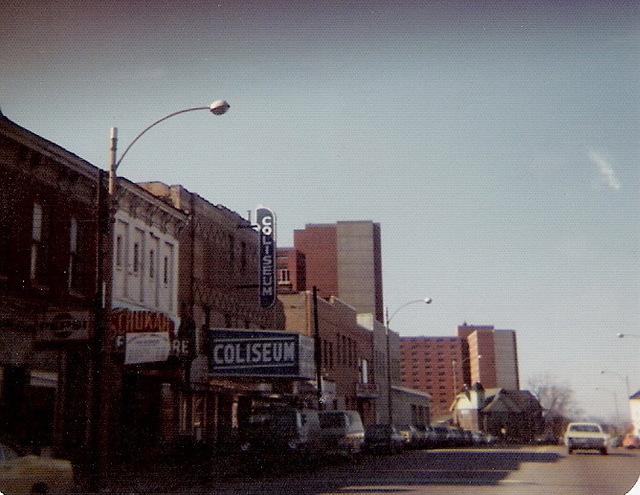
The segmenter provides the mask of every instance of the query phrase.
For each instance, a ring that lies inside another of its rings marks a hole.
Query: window
[[[43,234],[44,216],[42,206],[38,203],[34,203],[32,214],[32,236],[31,247],[30,270],[30,277],[32,282],[36,282],[41,281],[43,273],[44,263],[44,238]]]
[[[11,196],[9,192],[9,188],[6,183],[0,186],[0,278],[4,279],[8,278],[9,268],[10,249],[11,243],[10,235],[11,229],[9,223],[12,216],[12,211]]]
[[[235,262],[235,238],[232,234],[228,234],[228,247],[229,261],[232,268]]]
[[[116,249],[115,255],[116,261],[116,267],[121,268],[123,264],[123,239],[122,235],[118,234],[116,237],[116,245],[115,249]]]
[[[72,217],[70,222],[69,241],[69,256],[68,279],[68,289],[78,291],[80,288],[80,259],[78,247],[78,222],[76,218]]]
[[[153,279],[155,276],[155,252],[152,248],[149,252],[149,278]]]
[[[333,342],[329,342],[329,368],[332,369],[333,369],[334,363],[334,356],[333,351],[334,353],[333,346]]]
[[[278,270],[278,282],[283,283],[291,282],[290,281],[290,273],[289,269],[284,268],[286,269],[282,269]]]
[[[139,272],[140,266],[140,244],[136,242],[133,245],[133,261],[132,265],[133,273],[136,274]]]
[[[241,242],[241,268],[243,272],[246,270],[247,264],[247,245],[245,241]]]
[[[162,278],[164,284],[173,284],[174,256],[174,245],[165,241],[163,252],[166,253],[163,259],[163,280]]]

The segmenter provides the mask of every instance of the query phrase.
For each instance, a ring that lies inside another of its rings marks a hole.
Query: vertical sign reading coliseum
[[[270,308],[276,301],[277,294],[276,289],[276,247],[275,224],[275,216],[271,209],[262,206],[256,207],[256,218],[258,229],[260,235],[259,250],[259,295],[261,308]]]

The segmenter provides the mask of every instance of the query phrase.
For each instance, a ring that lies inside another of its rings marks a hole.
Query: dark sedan
[[[403,437],[399,431],[394,426],[386,424],[377,424],[373,425],[365,426],[365,449],[370,452],[396,453],[402,451],[405,442]]]

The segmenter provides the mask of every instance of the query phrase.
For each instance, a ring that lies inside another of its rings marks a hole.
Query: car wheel
[[[600,450],[601,455],[608,455],[608,451],[606,447],[602,448]]]
[[[43,482],[38,482],[33,485],[31,489],[31,493],[34,494],[47,494],[49,490],[48,491],[48,486]]]
[[[568,447],[567,451],[569,455],[571,455],[573,451],[573,449],[569,448]]]

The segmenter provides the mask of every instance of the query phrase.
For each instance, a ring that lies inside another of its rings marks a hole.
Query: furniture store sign
[[[110,318],[111,332],[116,336],[115,344],[116,350],[124,349],[124,364],[140,364],[166,361],[171,353],[175,332],[175,322],[166,314],[148,311],[131,311],[127,309],[116,309],[111,312]]]
[[[245,330],[210,329],[208,336],[210,345],[209,366],[209,374],[218,375],[250,377],[278,377],[298,379],[312,379],[315,375],[313,339],[296,333],[279,331]]]

